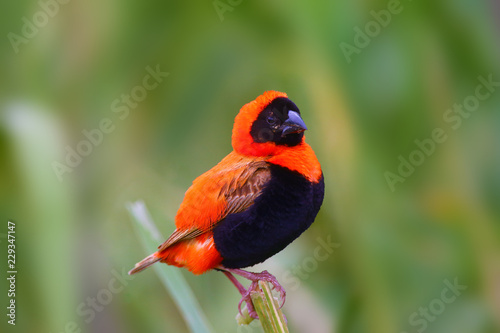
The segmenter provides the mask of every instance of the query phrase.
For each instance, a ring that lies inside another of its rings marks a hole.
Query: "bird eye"
[[[270,114],[267,118],[267,123],[271,125],[275,125],[276,124],[278,120],[276,116],[274,114]]]

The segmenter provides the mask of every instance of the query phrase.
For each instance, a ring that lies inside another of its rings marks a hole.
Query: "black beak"
[[[297,112],[289,110],[288,115],[288,119],[279,127],[282,131],[281,137],[282,136],[283,137],[287,135],[287,134],[296,133],[300,133],[306,130],[307,130],[307,126],[305,124],[303,120]]]

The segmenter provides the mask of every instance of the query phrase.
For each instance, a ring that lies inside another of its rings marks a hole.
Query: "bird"
[[[231,140],[233,150],[215,166],[195,179],[187,191],[175,217],[176,230],[159,246],[157,251],[136,264],[129,274],[135,274],[157,262],[184,268],[197,275],[213,270],[223,272],[237,288],[242,297],[238,305],[240,314],[242,302],[246,302],[249,315],[254,318],[258,316],[251,302],[250,293],[257,288],[259,280],[268,281],[280,295],[282,307],[287,293],[274,276],[267,271],[256,273],[242,269],[261,263],[282,250],[310,227],[319,212],[324,196],[324,178],[321,166],[311,146],[306,143],[304,133],[307,129],[298,107],[288,97],[286,93],[270,90],[243,106],[235,117]],[[250,280],[251,285],[247,289],[235,278],[234,274]]]

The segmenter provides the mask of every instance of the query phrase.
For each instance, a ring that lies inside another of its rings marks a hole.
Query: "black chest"
[[[271,179],[265,187],[262,193],[250,208],[243,212],[229,215],[217,224],[213,231],[215,246],[223,258],[222,264],[229,268],[240,268],[254,265],[263,261],[282,250],[310,226],[314,220],[322,204],[324,193],[324,183],[323,176],[318,183],[312,183],[298,173],[283,167],[271,165]]]

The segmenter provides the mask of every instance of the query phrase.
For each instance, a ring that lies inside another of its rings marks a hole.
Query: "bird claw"
[[[255,290],[258,284],[254,280],[251,284],[247,291],[243,294],[241,299],[238,304],[238,308],[240,315],[244,316],[242,312],[241,305],[242,307],[243,302],[247,302],[247,308],[249,316],[255,319],[259,319],[257,312],[256,312],[252,302],[251,296],[251,292]]]
[[[258,316],[253,305],[251,297],[251,292],[259,290],[259,284],[258,282],[262,280],[271,284],[273,289],[277,291],[280,295],[281,301],[279,307],[282,308],[286,299],[286,290],[280,285],[275,276],[271,274],[266,270],[259,273],[250,272],[239,269],[229,269],[221,266],[221,269],[237,288],[241,292],[242,297],[238,304],[238,309],[241,316],[245,317],[243,314],[241,309],[243,302],[246,302],[249,316],[258,320]],[[237,274],[251,281],[249,288],[245,289],[231,273]]]
[[[280,285],[275,276],[271,274],[266,270],[259,273],[254,273],[257,279],[253,280],[252,279],[252,283],[251,287],[254,284],[258,285],[258,281],[261,280],[271,283],[272,287],[272,289],[276,290],[280,295],[281,302],[280,304],[280,308],[282,308],[285,302],[286,298],[286,292],[284,288]]]

